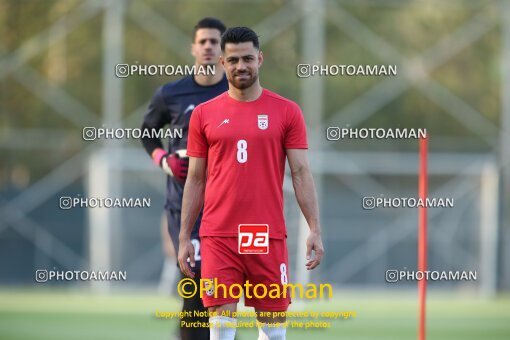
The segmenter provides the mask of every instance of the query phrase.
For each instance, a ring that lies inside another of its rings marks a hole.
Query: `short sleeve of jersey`
[[[303,114],[301,110],[297,104],[293,103],[289,107],[287,111],[287,124],[284,142],[284,147],[287,149],[307,149],[308,145],[306,131],[306,126]]]
[[[206,137],[204,131],[202,121],[202,111],[200,105],[192,112],[190,120],[188,135],[187,154],[188,156],[195,157],[206,158],[208,151],[208,145]]]

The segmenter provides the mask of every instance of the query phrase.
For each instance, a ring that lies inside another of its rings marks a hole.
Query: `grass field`
[[[128,293],[109,295],[94,295],[86,292],[32,289],[22,290],[8,290],[4,288],[0,293],[0,340],[25,340],[29,339],[46,340],[73,339],[73,340],[110,339],[172,339],[178,321],[161,319],[155,317],[156,311],[178,311],[181,303],[175,299],[140,293]],[[414,293],[387,293],[335,292],[335,299],[327,302],[299,303],[293,304],[290,311],[356,311],[356,317],[344,320],[320,320],[331,322],[331,327],[326,329],[289,328],[287,332],[288,339],[409,339],[416,339],[417,315],[417,305]],[[428,303],[428,339],[468,340],[475,339],[506,340],[510,339],[510,296],[503,297],[493,300],[476,299],[456,294],[431,294]],[[239,328],[237,339],[257,339],[257,330]]]

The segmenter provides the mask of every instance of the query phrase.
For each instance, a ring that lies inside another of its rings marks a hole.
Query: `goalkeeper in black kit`
[[[167,191],[165,207],[168,223],[168,230],[175,250],[178,250],[178,237],[180,229],[182,197],[187,174],[189,160],[186,154],[189,121],[194,108],[198,105],[219,95],[228,89],[228,83],[219,59],[221,54],[220,42],[221,36],[227,27],[219,20],[214,18],[204,18],[198,22],[194,29],[193,40],[191,47],[191,53],[195,59],[196,70],[208,65],[215,65],[215,74],[202,74],[198,71],[195,75],[187,76],[177,81],[168,83],[159,88],[154,95],[144,118],[142,129],[160,129],[168,125],[171,129],[182,129],[182,138],[176,138],[170,139],[166,151],[160,138],[141,138],[143,146],[154,162],[158,166],[167,174]],[[204,307],[198,293],[195,297],[184,299],[182,311],[189,311],[183,319],[180,331],[181,339],[209,339],[209,329],[205,327],[185,327],[186,324],[198,324],[207,325],[208,321],[207,311]],[[196,264],[194,268],[196,282],[199,287],[201,264],[199,230],[201,219],[201,212],[191,234],[191,240],[194,244]],[[200,318],[193,315],[205,315]]]

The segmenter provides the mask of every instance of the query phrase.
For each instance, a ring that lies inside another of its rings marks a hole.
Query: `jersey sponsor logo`
[[[191,104],[185,109],[184,114],[185,115],[192,112],[194,110],[195,106],[196,105]]]
[[[264,130],[266,130],[268,127],[268,115],[258,115],[258,125],[259,129]]]
[[[266,224],[239,224],[238,241],[238,248],[239,254],[269,254],[269,226]]]
[[[228,124],[229,123],[229,119],[226,119],[224,120],[217,126],[218,128],[224,124]]]

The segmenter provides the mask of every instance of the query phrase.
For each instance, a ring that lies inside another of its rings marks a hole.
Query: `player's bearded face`
[[[258,79],[258,70],[262,62],[262,53],[253,46],[252,42],[246,42],[237,44],[227,43],[225,46],[225,52],[222,60],[229,83],[236,88],[241,90],[251,87]]]
[[[202,28],[197,30],[194,41],[192,45],[191,52],[195,58],[197,64],[202,65],[214,65],[218,63],[221,53],[221,49],[220,44],[221,34],[219,30],[206,28]]]

